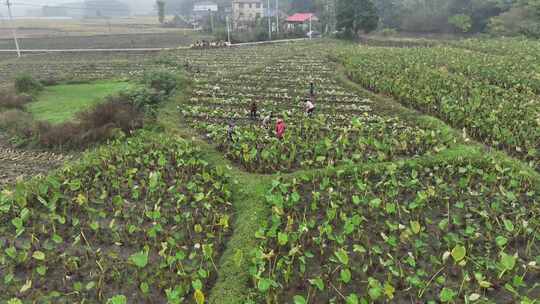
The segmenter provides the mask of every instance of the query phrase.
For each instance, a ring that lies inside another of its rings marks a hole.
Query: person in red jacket
[[[285,132],[286,126],[283,120],[282,119],[278,119],[276,123],[275,132],[276,132],[276,136],[278,139],[282,139]]]

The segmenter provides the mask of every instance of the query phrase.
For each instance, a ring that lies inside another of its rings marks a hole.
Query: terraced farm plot
[[[457,303],[478,301],[484,303],[529,303],[540,296],[540,248],[537,241],[539,224],[536,214],[540,211],[540,198],[537,184],[525,175],[492,160],[476,161],[464,160],[450,163],[418,164],[393,163],[371,168],[304,175],[291,179],[276,179],[265,198],[272,212],[264,228],[256,233],[260,244],[252,270],[254,287],[260,295],[255,303],[437,303],[444,302]]]
[[[2,302],[15,298],[33,301],[60,303],[88,302],[103,303],[114,297],[126,297],[129,303],[173,303],[186,302],[193,303],[208,293],[216,277],[216,265],[229,231],[229,221],[231,214],[230,200],[231,196],[227,175],[221,170],[210,166],[200,158],[200,151],[185,141],[167,139],[157,134],[141,133],[136,136],[88,155],[80,162],[46,178],[5,190],[0,195],[0,235],[0,261],[2,265],[0,272],[3,282],[0,286],[0,298]]]
[[[453,144],[453,137],[438,130],[422,127],[395,117],[382,116],[372,112],[372,101],[368,98],[346,90],[335,78],[335,68],[319,51],[310,53],[309,47],[301,45],[293,52],[301,55],[279,57],[279,52],[272,50],[273,61],[255,69],[252,73],[226,74],[216,73],[215,77],[197,82],[189,102],[180,108],[183,118],[212,142],[216,143],[226,156],[240,164],[249,171],[268,173],[314,167],[324,167],[370,160],[382,161],[439,152]],[[261,127],[261,118],[271,113],[285,118],[288,127],[284,140],[278,140],[273,134],[273,120],[268,128]],[[307,118],[303,109],[303,101],[307,97],[310,80],[316,84],[316,118]],[[238,126],[233,140],[228,139],[227,124],[234,120]],[[260,116],[254,121],[249,118],[250,105],[256,101]],[[231,67],[250,58],[239,56]],[[207,62],[218,61],[222,58],[206,58]]]
[[[504,124],[525,127],[504,145],[517,144],[518,138],[534,149],[535,130],[531,131],[532,120],[517,120],[524,106],[492,107],[495,116],[471,115],[470,103],[452,90],[440,91],[445,100],[430,99],[433,81],[444,87],[446,78],[431,77],[443,75],[466,82],[453,84],[472,95],[488,87],[493,94],[480,95],[492,102],[533,95],[533,81],[518,88],[512,77],[497,77],[489,71],[502,71],[495,65],[480,71],[468,70],[463,62],[447,62],[439,50],[456,60],[461,51],[438,48],[421,51],[433,56],[418,69],[390,75],[393,66],[376,64],[386,56],[398,70],[422,58],[391,56],[402,51],[389,50],[353,64],[364,68],[351,73],[334,62],[336,51],[352,51],[333,41],[322,41],[204,50],[178,50],[156,54],[66,54],[65,60],[51,53],[0,63],[0,70],[15,67],[40,70],[40,78],[118,79],[125,75],[138,75],[149,69],[185,70],[193,81],[190,93],[182,91],[158,110],[156,131],[139,132],[88,154],[80,163],[72,164],[46,178],[9,186],[0,195],[0,236],[0,264],[0,301],[15,299],[61,303],[81,302],[234,304],[329,303],[509,303],[536,304],[540,295],[540,221],[540,175],[529,166],[534,153],[518,160],[468,139],[490,131],[480,119],[498,122],[491,130],[498,136],[505,132]],[[439,120],[405,108],[386,96],[376,96],[344,78],[348,76],[365,86],[371,80],[410,99],[413,91],[427,98],[416,100],[432,114],[459,115],[477,128],[463,132],[461,124],[454,130]],[[303,101],[309,95],[309,81],[315,82],[315,116],[306,116]],[[288,124],[283,139],[276,138],[273,127],[278,116]],[[251,102],[258,104],[258,118],[249,118]],[[474,65],[491,59],[490,54],[474,56]],[[272,111],[274,120],[266,127],[260,120]],[[82,67],[84,58],[94,60],[95,70]],[[483,99],[473,99],[477,111],[484,106]],[[226,131],[231,120],[236,124],[230,138]],[[431,105],[436,100],[449,108]],[[352,52],[372,52],[371,47]],[[15,75],[0,75],[8,80]]]
[[[24,38],[19,38],[20,47],[25,50],[32,49],[95,49],[124,48],[174,48],[182,46],[189,46],[197,40],[211,40],[212,37],[189,30],[181,31],[176,30],[175,32],[163,33],[114,34],[91,35],[79,36],[42,37]],[[0,49],[16,49],[12,39],[0,39]]]
[[[527,162],[534,168],[540,171],[540,98],[537,94],[539,69],[530,63],[521,63],[519,59],[491,56],[450,49],[401,49],[364,47],[347,50],[341,56],[341,60],[347,65],[349,77],[366,88],[380,93],[389,94],[404,104],[439,117],[456,128],[463,129],[472,137],[486,144],[505,151]]]
[[[155,52],[140,53],[131,53],[112,52],[110,53],[59,53],[37,54],[26,55],[19,59],[15,59],[0,61],[0,82],[6,82],[11,81],[19,74],[30,74],[34,77],[41,80],[69,81],[73,80],[82,81],[116,79],[127,78],[133,76],[142,74],[145,69],[159,68],[160,66],[153,61],[158,57]]]

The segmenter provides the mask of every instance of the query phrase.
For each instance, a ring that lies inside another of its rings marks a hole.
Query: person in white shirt
[[[305,104],[306,112],[308,116],[312,116],[314,112],[315,108],[315,106],[311,100],[307,99],[306,98]]]

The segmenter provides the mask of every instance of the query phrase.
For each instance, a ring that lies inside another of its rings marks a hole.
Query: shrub
[[[82,112],[78,115],[80,123],[84,129],[90,130],[97,129],[107,126],[111,126],[120,129],[126,133],[132,130],[142,127],[143,123],[143,113],[136,108],[136,106],[122,96],[112,96],[104,103],[96,105],[93,109]]]
[[[448,23],[452,25],[458,30],[464,33],[469,32],[472,27],[472,19],[470,16],[463,14],[452,15],[448,20]]]
[[[38,125],[38,141],[40,145],[50,148],[57,147],[75,147],[77,142],[79,142],[78,138],[81,131],[80,124],[69,122],[64,123],[56,125],[53,125],[47,122],[40,122]]]
[[[147,73],[143,76],[143,82],[149,87],[163,94],[167,95],[171,95],[174,91],[179,83],[179,78],[175,73],[165,70],[157,70],[159,71],[154,71]]]
[[[24,94],[18,95],[11,92],[0,92],[0,109],[17,109],[22,110],[24,109],[24,105],[32,101],[32,97],[29,95]]]
[[[25,74],[16,77],[15,82],[15,89],[17,93],[29,93],[29,94],[38,92],[42,90],[43,86],[39,81],[35,79],[32,76]]]
[[[43,86],[51,86],[59,84],[58,80],[53,77],[49,76],[47,78],[39,80]]]
[[[164,93],[147,87],[140,86],[129,90],[120,94],[121,98],[124,98],[128,100],[139,109],[145,112],[153,112],[155,106],[165,100],[167,97]]]
[[[36,134],[35,124],[32,115],[26,112],[22,111],[18,109],[12,109],[4,112],[0,112],[0,128],[8,132],[9,134],[27,137],[32,137]]]
[[[396,29],[390,28],[385,28],[381,30],[380,33],[382,36],[387,37],[396,36],[398,33]]]
[[[48,123],[41,123],[38,125],[39,133],[38,140],[41,145],[47,147],[83,148],[97,142],[102,142],[113,137],[116,129],[128,133],[143,126],[143,113],[136,108],[137,107],[121,96],[114,97],[109,97],[107,101],[79,114],[77,123],[72,122],[68,122],[56,125],[52,125]]]

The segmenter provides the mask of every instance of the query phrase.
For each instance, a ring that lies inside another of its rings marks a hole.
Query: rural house
[[[309,29],[310,23],[311,22],[317,22],[318,18],[312,13],[296,13],[286,18],[286,22],[287,26],[287,30],[292,31],[301,29],[301,30],[305,31]]]
[[[197,24],[201,23],[204,20],[208,20],[208,18],[213,18],[217,13],[219,9],[217,4],[213,2],[207,1],[202,1],[204,2],[199,2],[194,4],[193,11],[193,15],[194,19]]]
[[[205,2],[199,2],[194,4],[194,6],[193,11],[195,15],[207,15],[211,12],[213,13],[218,12],[218,6],[216,3],[208,1],[203,1]]]
[[[236,30],[243,30],[251,28],[254,28],[256,21],[263,16],[264,8],[261,0],[233,0],[232,4],[233,14],[233,28]]]

